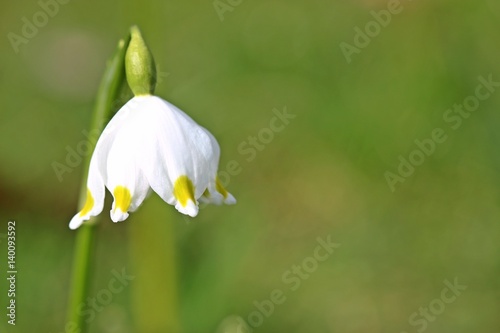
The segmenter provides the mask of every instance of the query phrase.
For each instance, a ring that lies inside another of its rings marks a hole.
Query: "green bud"
[[[136,26],[132,26],[130,30],[131,32],[131,39],[125,57],[125,63],[126,77],[130,88],[135,96],[142,95],[150,95],[154,93],[156,82],[156,69],[153,57],[141,35],[139,28]]]

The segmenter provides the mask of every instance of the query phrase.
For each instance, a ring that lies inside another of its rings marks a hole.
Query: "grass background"
[[[113,270],[125,269],[137,278],[90,322],[90,332],[166,332],[166,317],[180,318],[182,332],[235,332],[234,314],[246,319],[255,310],[254,301],[268,300],[273,289],[283,289],[287,297],[255,332],[418,332],[408,321],[411,314],[440,297],[446,279],[467,285],[467,289],[426,327],[426,332],[497,332],[500,327],[499,256],[500,251],[499,166],[499,91],[492,95],[454,131],[443,120],[444,111],[474,94],[480,75],[500,80],[499,4],[495,0],[402,1],[403,10],[348,64],[338,44],[353,43],[355,26],[363,28],[372,18],[369,11],[387,8],[386,0],[243,1],[225,14],[222,22],[211,1],[69,1],[16,53],[9,42],[8,33],[22,34],[23,16],[29,20],[42,9],[36,0],[0,3],[0,164],[0,232],[6,233],[8,219],[17,220],[17,327],[8,326],[2,309],[0,328],[6,332],[63,332],[75,233],[66,226],[75,212],[82,166],[76,166],[59,181],[51,163],[65,163],[68,147],[75,149],[85,137],[99,79],[118,39],[125,35],[130,24],[138,24],[158,63],[161,81],[156,93],[182,108],[217,137],[222,148],[221,169],[234,159],[241,165],[241,172],[231,178],[228,188],[238,200],[237,206],[204,208],[195,220],[187,219],[153,197],[125,223],[111,224],[107,211],[112,203],[107,200],[98,234],[92,295],[108,285]],[[396,172],[400,154],[406,158],[416,147],[414,141],[429,138],[434,128],[443,128],[449,137],[392,193],[383,174],[387,171]],[[341,246],[292,292],[282,279],[283,273],[313,254],[317,237],[328,237]],[[274,109],[285,108],[297,117],[250,161],[238,151],[238,146],[270,125]],[[178,309],[166,308],[165,300],[172,296],[163,278],[169,259],[176,262]],[[5,278],[0,279],[0,308],[7,306]],[[1,270],[5,268],[7,253],[5,239],[0,239]]]

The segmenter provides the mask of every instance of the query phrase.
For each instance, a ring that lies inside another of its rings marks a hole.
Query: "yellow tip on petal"
[[[224,198],[225,200],[228,196],[228,192],[227,191],[221,183],[219,178],[217,176],[216,178],[216,188],[217,192],[219,192]]]
[[[186,207],[189,200],[195,202],[194,193],[194,187],[192,181],[185,175],[181,176],[175,181],[173,194],[182,207]]]
[[[131,203],[131,194],[129,189],[123,186],[116,186],[113,193],[114,194],[115,204],[114,208],[119,210],[125,213],[127,212]]]
[[[81,211],[80,211],[78,215],[81,217],[86,215],[90,212],[94,205],[94,199],[89,189],[87,189],[87,195],[85,204]]]

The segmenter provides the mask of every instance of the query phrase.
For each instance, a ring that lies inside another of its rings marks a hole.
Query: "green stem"
[[[72,278],[68,308],[66,330],[83,333],[87,331],[87,324],[83,319],[80,312],[81,305],[85,303],[88,293],[94,244],[96,225],[99,218],[95,217],[86,222],[79,228],[77,232],[72,273]],[[118,98],[121,92],[122,85],[125,81],[124,64],[125,53],[130,39],[130,35],[126,40],[120,40],[118,47],[114,55],[108,63],[99,88],[94,109],[90,127],[90,133],[100,133],[103,127],[115,110]],[[79,199],[79,208],[83,207],[86,199],[87,185],[87,176],[89,168],[91,156],[89,155],[85,157],[84,170]],[[95,141],[90,143],[95,146]]]
[[[171,207],[166,207],[165,202],[159,197],[155,195],[150,197],[136,213],[132,216],[129,225],[130,257],[134,270],[135,279],[131,290],[133,299],[132,312],[137,332],[158,332],[179,333],[183,330],[179,319],[180,313],[179,306],[177,266],[176,261],[176,244],[174,223],[178,217]],[[143,225],[147,222],[147,226]]]
[[[85,223],[78,229],[73,263],[72,284],[69,304],[68,319],[66,330],[70,329],[71,331],[82,333],[86,331],[86,324],[78,310],[80,306],[85,300],[88,293],[90,274],[91,261],[95,230],[95,224],[89,224]]]

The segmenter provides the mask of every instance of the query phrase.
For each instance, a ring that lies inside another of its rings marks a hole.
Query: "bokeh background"
[[[64,332],[75,232],[68,229],[68,222],[76,211],[83,166],[79,162],[59,179],[52,163],[66,164],[68,149],[76,150],[88,127],[99,80],[118,40],[126,35],[129,26],[138,23],[159,67],[157,94],[182,108],[217,137],[222,148],[221,171],[229,161],[238,161],[240,171],[229,179],[228,188],[239,201],[235,206],[205,207],[195,219],[185,218],[153,195],[139,211],[122,224],[112,224],[108,212],[111,202],[107,200],[97,237],[91,298],[107,287],[115,271],[125,271],[136,278],[96,312],[90,323],[90,332],[220,332],[246,332],[256,320],[247,318],[257,309],[254,303],[269,300],[272,290],[283,290],[286,299],[253,330],[257,332],[497,332],[500,328],[500,271],[499,114],[500,92],[495,92],[454,131],[442,118],[447,109],[474,94],[480,75],[500,81],[499,3],[495,0],[401,1],[402,11],[347,63],[339,45],[344,42],[354,45],[355,27],[364,28],[373,18],[369,11],[387,9],[388,0],[324,0],[220,1],[229,8],[220,17],[212,1],[69,1],[15,52],[7,34],[22,35],[23,17],[30,21],[42,7],[37,1],[2,1],[0,13],[0,211],[1,233],[6,233],[8,220],[17,220],[17,326],[6,325],[6,278],[0,278],[1,332]],[[385,178],[386,171],[397,173],[400,155],[406,158],[417,148],[414,141],[428,139],[435,128],[443,128],[448,138],[392,192]],[[282,275],[312,256],[320,237],[342,245],[307,276],[294,292]],[[250,159],[238,147],[268,127],[276,109],[296,116]],[[439,306],[445,279],[468,287],[443,309]],[[1,271],[6,270],[6,239],[0,238]],[[413,313],[433,305],[432,320]]]

